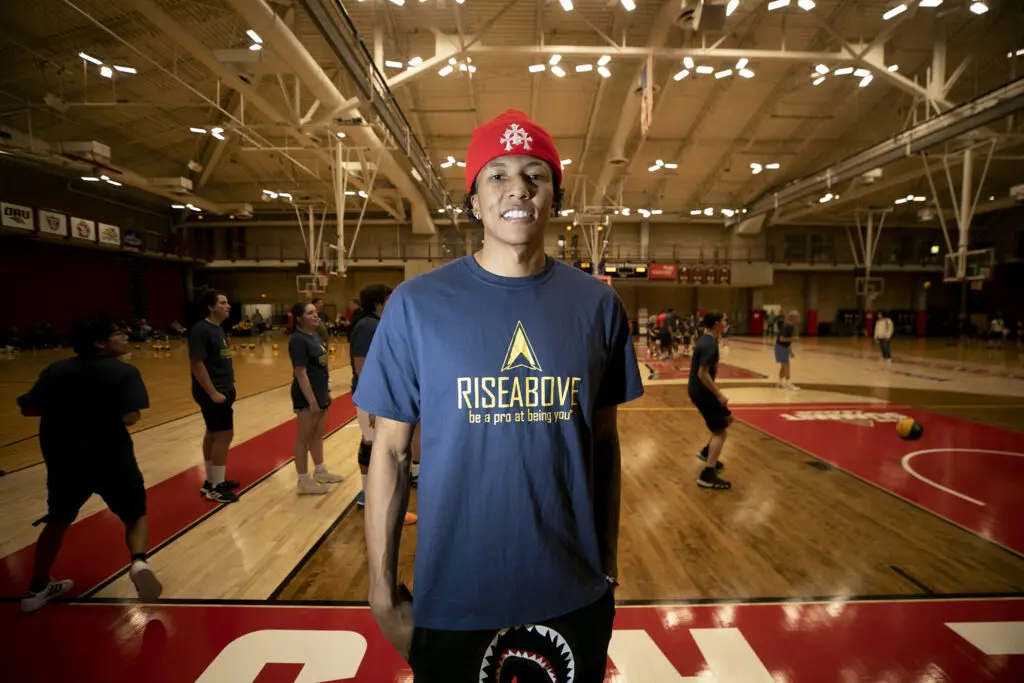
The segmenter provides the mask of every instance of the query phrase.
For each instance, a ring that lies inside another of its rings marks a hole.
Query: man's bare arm
[[[369,564],[370,606],[375,615],[389,611],[399,602],[397,574],[398,554],[403,523],[408,504],[410,488],[410,461],[408,456],[414,425],[383,418],[377,418],[366,488],[365,532]]]
[[[594,462],[595,520],[604,572],[609,576],[618,577],[617,556],[619,530],[621,483],[621,457],[619,439],[617,429],[617,408],[613,406],[596,411],[594,427]]]

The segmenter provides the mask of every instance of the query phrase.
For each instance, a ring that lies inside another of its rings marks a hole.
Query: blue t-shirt
[[[624,307],[612,288],[593,277],[549,257],[542,272],[526,278],[507,278],[488,273],[470,255],[400,285],[390,297],[365,363],[353,401],[371,414],[421,426],[421,465],[418,488],[418,532],[414,608],[416,626],[444,630],[481,630],[528,624],[570,613],[601,598],[606,592],[592,502],[593,428],[596,410],[636,399],[643,389]]]

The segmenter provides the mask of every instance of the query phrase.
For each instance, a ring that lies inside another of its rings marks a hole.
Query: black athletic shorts
[[[671,333],[665,332],[660,334],[658,338],[660,345],[664,348],[673,345],[673,339]]]
[[[233,405],[236,396],[235,391],[223,392],[226,399],[222,404],[215,404],[206,392],[193,392],[193,398],[199,406],[208,431],[213,433],[233,430]]]
[[[360,441],[360,443],[357,458],[358,465],[361,467],[369,467],[372,447],[371,443]]]
[[[704,419],[707,427],[710,431],[715,432],[721,431],[729,426],[732,413],[727,407],[722,405],[715,396],[709,393],[690,393],[691,400]]]
[[[50,468],[47,473],[48,511],[45,521],[71,523],[76,519],[80,509],[93,494],[98,494],[113,513],[126,523],[133,521],[146,515],[146,491],[142,475],[132,457],[132,464],[118,465],[97,470]]]
[[[445,631],[417,628],[414,632],[409,661],[415,675],[415,683],[492,683],[515,680],[519,683],[528,683],[573,680],[577,683],[602,683],[605,678],[607,655],[615,612],[614,598],[610,591],[599,600],[570,614],[543,622],[531,629],[525,626],[493,631]],[[555,675],[545,670],[540,662],[546,662]]]

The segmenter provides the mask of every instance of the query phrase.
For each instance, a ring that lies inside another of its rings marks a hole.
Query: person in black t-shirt
[[[293,455],[298,477],[297,494],[324,494],[329,491],[325,484],[343,482],[343,477],[329,472],[324,462],[323,447],[327,409],[331,402],[329,383],[328,356],[327,344],[317,333],[318,325],[323,324],[313,302],[300,302],[291,307],[292,319],[296,321],[295,329],[290,331],[289,354],[293,368],[293,379],[291,389],[293,408],[297,415],[298,429]],[[314,473],[312,477],[308,474],[307,452],[311,455],[314,463]]]
[[[727,408],[728,400],[718,388],[715,382],[719,357],[718,341],[724,328],[724,313],[710,310],[703,319],[704,332],[694,347],[688,386],[689,397],[700,413],[712,434],[709,442],[698,456],[707,462],[698,479],[698,486],[715,489],[730,489],[731,483],[719,477],[718,472],[723,466],[719,459],[726,437],[726,431],[733,421],[731,411]]]
[[[39,440],[47,472],[48,513],[41,521],[46,523],[36,545],[34,572],[30,585],[20,604],[23,612],[35,612],[51,600],[72,590],[72,580],[54,581],[49,575],[67,530],[76,518],[82,505],[96,492],[126,526],[126,541],[131,558],[129,574],[143,602],[157,599],[163,589],[146,560],[148,525],[146,515],[146,490],[127,427],[138,422],[142,410],[149,407],[147,391],[137,368],[116,359],[129,351],[128,335],[113,321],[102,316],[76,322],[73,334],[74,357],[53,363],[44,370],[28,393],[16,399],[24,416],[40,416]]]
[[[233,436],[233,405],[235,398],[234,379],[231,352],[222,324],[228,318],[231,308],[226,296],[220,292],[210,291],[203,298],[207,316],[190,329],[188,344],[192,378],[192,396],[199,406],[206,425],[206,431],[202,444],[206,476],[200,492],[209,499],[221,503],[235,503],[239,497],[231,490],[240,486],[239,482],[226,479],[227,456]]]

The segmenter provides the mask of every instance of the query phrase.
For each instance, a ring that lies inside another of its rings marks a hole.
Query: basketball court
[[[394,286],[482,248],[485,233],[463,206],[470,131],[512,108],[545,127],[555,141],[563,196],[544,233],[544,253],[613,287],[628,312],[645,394],[618,409],[623,478],[617,607],[605,683],[1016,683],[1024,682],[1024,395],[1023,212],[1024,14],[1012,0],[509,0],[37,0],[0,8],[0,292],[0,681],[7,683],[413,683],[413,673],[372,619],[358,454],[360,440],[344,324],[368,284]],[[75,582],[70,593],[32,614],[21,613],[48,495],[36,418],[22,417],[16,403],[49,364],[72,355],[65,339],[74,318],[100,310],[132,323],[132,363],[144,378],[151,407],[130,430],[148,495],[149,563],[164,586],[159,601],[141,604],[129,573],[122,522],[94,495],[67,532],[52,575]],[[202,496],[204,421],[191,395],[187,335],[202,295],[222,291],[234,310],[227,323],[237,396],[227,476],[240,482],[238,502],[221,505]],[[290,396],[293,374],[284,327],[292,304],[317,298],[335,332],[328,351],[332,402],[326,416],[325,465],[345,478],[325,495],[297,496],[292,450],[298,427]],[[688,395],[690,358],[646,353],[647,320],[672,310],[683,319],[717,309],[729,315],[716,378],[735,417],[722,455],[729,491],[697,487],[708,428]],[[774,350],[779,321],[792,311],[801,317],[792,349],[792,389],[780,388]],[[418,534],[416,525],[403,528],[397,578],[412,589]],[[571,665],[555,645],[545,656],[551,683],[575,683]],[[895,325],[889,360],[872,337],[884,309]],[[533,141],[510,128],[501,140],[507,148]],[[921,425],[920,439],[900,438],[903,419]]]

